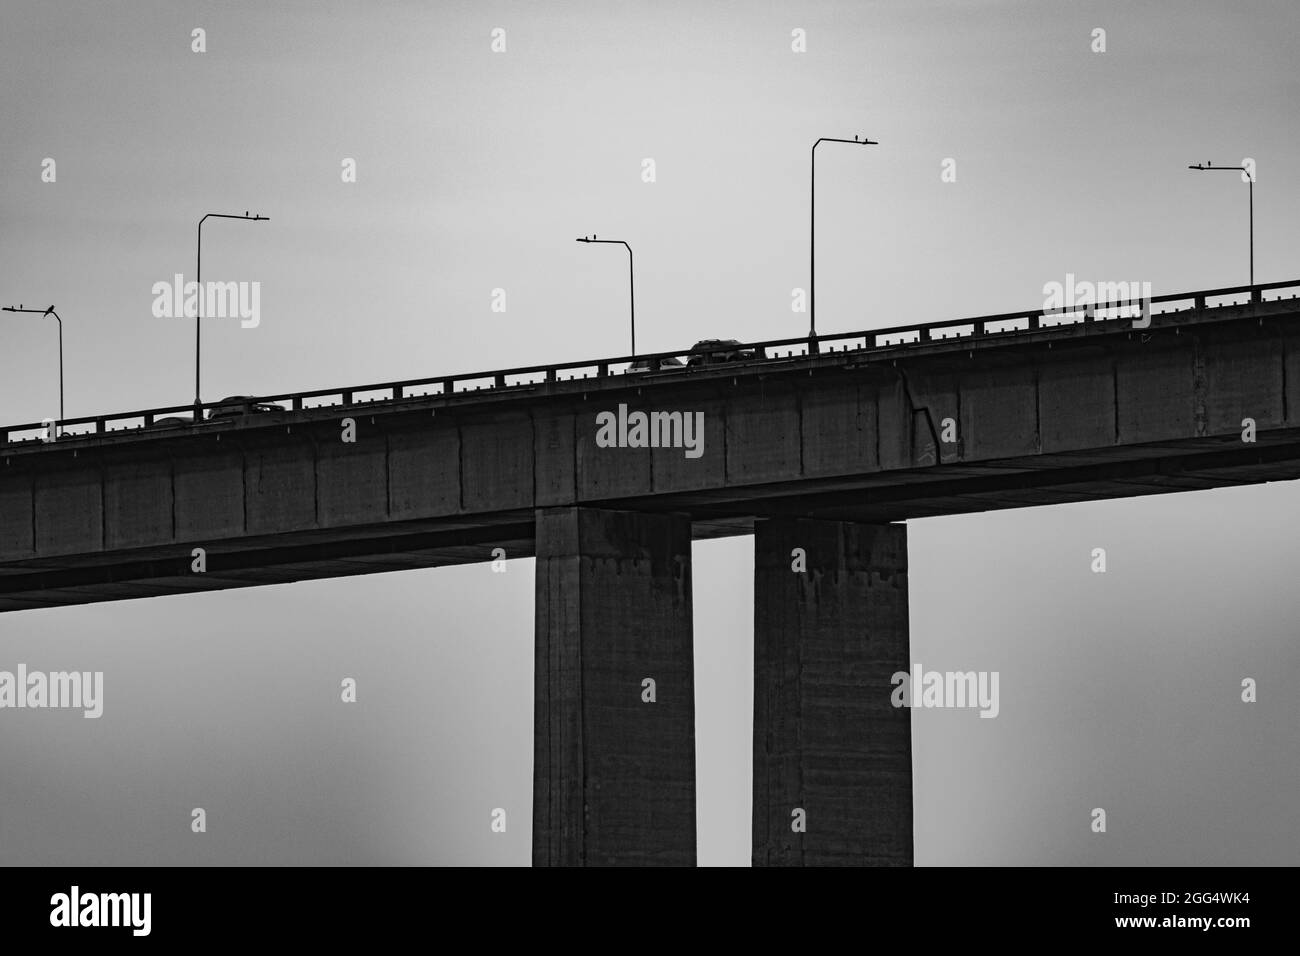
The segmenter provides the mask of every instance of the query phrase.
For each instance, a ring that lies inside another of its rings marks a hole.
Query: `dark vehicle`
[[[662,371],[685,367],[685,363],[673,356],[660,357],[654,364],[658,366],[655,370]],[[639,359],[628,369],[628,373],[643,372],[648,372],[652,370],[652,359]]]
[[[687,362],[688,366],[724,364],[752,360],[756,357],[754,350],[740,348],[741,343],[735,339],[725,340],[700,340],[692,347],[692,351],[711,349],[705,353],[690,355]]]
[[[260,403],[252,396],[230,396],[222,399],[218,405],[208,411],[207,416],[208,421],[238,419],[253,415],[280,413],[285,411],[281,406],[267,403]]]

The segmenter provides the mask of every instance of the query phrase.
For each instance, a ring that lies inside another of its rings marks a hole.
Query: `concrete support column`
[[[654,865],[695,865],[696,857],[694,710],[690,520],[686,517],[578,508],[549,508],[536,511],[536,578],[533,866]]]
[[[755,535],[755,626],[753,865],[912,865],[913,859],[910,711],[891,706],[891,674],[909,669],[906,526],[899,524],[876,525],[796,519],[759,520]],[[803,833],[794,829],[801,816]]]

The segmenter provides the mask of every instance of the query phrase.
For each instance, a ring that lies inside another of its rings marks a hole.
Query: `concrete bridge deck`
[[[758,344],[760,361],[656,373],[615,374],[619,359],[437,379],[438,392],[418,396],[414,382],[271,398],[284,410],[172,428],[141,427],[175,409],[68,421],[62,441],[41,442],[36,424],[0,431],[0,611],[489,560],[498,546],[511,558],[534,555],[534,510],[567,505],[687,515],[695,538],[751,533],[755,518],[785,516],[870,522],[1300,478],[1300,283],[1159,297],[1184,308],[1153,314],[1147,330],[1091,310],[1081,321],[1049,327],[1041,311],[824,337],[819,354],[808,354],[805,340]],[[622,404],[631,410],[703,412],[704,452],[693,460],[676,448],[598,448],[594,417]],[[191,571],[193,548],[206,551],[206,573]],[[1245,417],[1256,421],[1255,443],[1241,441]],[[341,441],[344,418],[355,421],[356,442]]]

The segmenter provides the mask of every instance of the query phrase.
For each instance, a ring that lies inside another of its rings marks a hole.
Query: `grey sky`
[[[211,222],[205,228],[204,277],[262,282],[260,327],[205,323],[204,397],[273,393],[616,354],[627,350],[626,268],[622,250],[573,243],[583,233],[628,240],[636,250],[638,341],[644,349],[684,348],[705,335],[755,340],[804,333],[808,316],[790,312],[791,289],[808,285],[808,148],[816,137],[867,134],[882,145],[818,150],[818,327],[828,332],[1038,307],[1044,283],[1079,278],[1149,281],[1157,294],[1246,282],[1246,188],[1231,175],[1187,172],[1188,163],[1256,161],[1256,278],[1296,279],[1300,235],[1300,77],[1293,60],[1300,10],[1293,2],[501,3],[5,3],[0,31],[0,304],[56,305],[65,321],[69,416],[187,403],[192,397],[193,323],[151,316],[151,284],[194,271],[195,223],[205,211],[262,212],[271,223]],[[532,561],[498,575],[480,566],[0,616],[0,668],[105,670],[105,717],[5,711],[0,722],[0,861],[13,863],[298,862],[527,864],[530,828]],[[914,711],[917,863],[1296,863],[1300,836],[1294,801],[1298,704],[1296,487],[1287,485],[910,522],[913,659],[935,668],[1001,671],[1001,716]],[[740,539],[695,546],[701,863],[746,863],[749,841],[751,542]],[[57,407],[55,332],[49,319],[0,315],[0,419],[37,421]],[[1260,703],[1239,703],[1241,677],[1260,679]],[[1110,833],[1088,833],[1091,807],[1108,808]],[[359,704],[338,703],[338,681],[358,678]],[[209,834],[188,832],[193,806],[209,810]],[[1108,574],[1088,571],[1091,548],[1108,548]],[[487,830],[493,807],[510,814],[505,836]],[[358,183],[339,181],[344,157],[357,159]],[[207,30],[207,53],[190,52],[192,28]],[[492,28],[506,29],[507,53],[489,51]],[[807,53],[790,51],[793,28],[807,30]],[[43,158],[57,160],[57,183],[41,182]],[[1107,52],[1090,52],[1094,27],[1106,29]],[[507,312],[490,311],[493,289],[506,289]],[[655,159],[657,182],[641,182],[642,159]],[[947,157],[956,160],[957,182],[939,179]]]

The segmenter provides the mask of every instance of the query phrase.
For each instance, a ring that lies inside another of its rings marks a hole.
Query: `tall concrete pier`
[[[696,858],[694,708],[690,522],[686,517],[576,508],[551,508],[537,511],[535,707],[534,738],[534,865],[694,865]]]
[[[909,668],[906,526],[775,518],[755,523],[753,865],[911,865],[913,861],[910,711],[890,705],[891,675]]]

